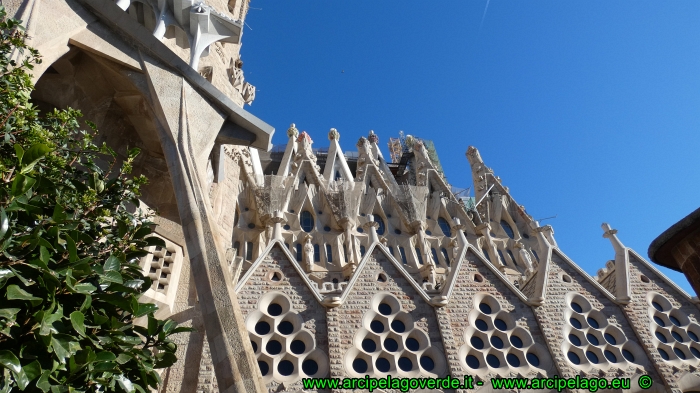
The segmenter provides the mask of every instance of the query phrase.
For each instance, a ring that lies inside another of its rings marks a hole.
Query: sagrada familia
[[[141,198],[142,206],[158,211],[156,232],[167,244],[141,260],[143,272],[155,282],[143,299],[159,305],[158,315],[197,329],[178,337],[178,363],[162,371],[162,392],[264,392],[303,391],[303,378],[418,377],[473,376],[477,382],[497,377],[560,377],[631,378],[630,392],[700,392],[700,332],[698,300],[682,290],[619,238],[615,230],[603,223],[603,235],[612,243],[611,259],[592,278],[558,247],[551,225],[540,226],[515,199],[473,146],[465,152],[473,179],[474,199],[463,199],[454,194],[426,140],[406,136],[388,161],[380,151],[379,137],[372,132],[342,149],[338,130],[308,134],[290,126],[286,148],[271,149],[272,127],[243,109],[255,99],[255,87],[245,80],[239,53],[248,0],[2,0],[9,15],[22,20],[44,62],[35,68],[33,101],[42,109],[74,107],[97,125],[102,139],[125,155],[128,146],[143,149],[134,171],[150,178]],[[637,383],[642,374],[653,378],[651,390]],[[313,139],[322,140],[327,149],[313,148]],[[489,383],[470,391],[493,391]]]

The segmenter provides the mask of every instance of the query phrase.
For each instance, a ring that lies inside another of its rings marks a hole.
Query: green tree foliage
[[[164,245],[161,239],[150,236],[153,224],[145,214],[128,212],[128,204],[138,204],[139,189],[147,179],[130,176],[133,161],[139,150],[133,149],[123,161],[107,146],[93,143],[94,125],[84,129],[79,122],[80,112],[72,109],[56,110],[42,117],[30,101],[32,86],[29,71],[40,62],[39,53],[25,45],[26,34],[17,20],[7,18],[5,10],[0,6],[0,207],[0,391],[85,392],[113,391],[122,392],[145,392],[150,388],[157,388],[161,381],[155,369],[167,367],[174,363],[176,346],[170,339],[173,334],[191,330],[177,325],[173,320],[159,320],[154,317],[156,305],[138,302],[138,298],[151,286],[151,280],[143,275],[137,262],[148,246]],[[142,326],[134,325],[134,318],[146,319]]]

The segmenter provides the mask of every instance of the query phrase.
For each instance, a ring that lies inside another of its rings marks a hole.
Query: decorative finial
[[[414,140],[415,138],[411,135],[407,135],[405,138],[405,143],[409,148],[411,151],[413,148]]]
[[[338,131],[334,128],[331,128],[328,135],[329,140],[334,140],[339,141],[340,135]]]
[[[295,138],[297,137],[299,133],[297,128],[296,128],[294,123],[292,123],[287,131],[287,134],[289,138]]]
[[[370,143],[378,143],[378,137],[374,132],[373,130],[370,130],[369,134],[367,139],[368,139]]]

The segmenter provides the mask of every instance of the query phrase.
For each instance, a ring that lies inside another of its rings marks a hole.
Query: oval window
[[[444,217],[439,217],[438,219],[438,223],[445,236],[451,237],[451,229],[449,224],[446,219],[442,218]]]
[[[312,214],[308,211],[303,211],[300,215],[300,224],[303,230],[308,233],[312,231],[314,227],[314,218]]]
[[[379,235],[383,235],[385,232],[385,224],[381,217],[380,217],[377,215],[374,216],[374,220],[378,225],[378,229],[377,227],[376,233]]]
[[[510,237],[512,240],[514,237],[514,232],[512,228],[509,223],[504,220],[501,220],[500,222],[501,226],[509,238]]]

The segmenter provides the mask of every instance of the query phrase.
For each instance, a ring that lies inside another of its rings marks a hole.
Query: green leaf
[[[8,269],[0,269],[0,280],[7,279],[8,279],[14,276],[14,274],[12,270]]]
[[[122,374],[118,376],[117,375],[116,379],[121,388],[128,393],[134,393],[135,391],[134,385],[127,377]]]
[[[26,192],[36,183],[36,179],[24,175],[20,173],[16,175],[11,187],[11,196],[18,196]]]
[[[18,161],[18,163],[21,163],[23,158],[24,152],[23,148],[18,144],[15,144],[14,147]]]
[[[165,248],[166,244],[164,240],[158,237],[154,236],[152,236],[145,238],[145,242],[146,241],[148,246],[159,246]]]
[[[158,321],[152,314],[148,314],[148,335],[154,335],[157,333],[159,324],[158,325]]]
[[[46,264],[49,262],[50,258],[50,254],[45,246],[41,245],[43,246],[40,246],[40,260]]]
[[[25,152],[21,162],[23,167],[21,171],[22,174],[27,173],[32,170],[35,165],[47,154],[52,151],[49,147],[43,144],[34,144]]]
[[[51,346],[55,354],[58,358],[61,364],[65,364],[65,358],[70,357],[70,348],[69,344],[72,337],[66,335],[60,334],[56,334],[51,336]]]
[[[133,359],[133,357],[126,353],[120,353],[117,357],[116,359],[117,363],[121,364],[122,365]]]
[[[173,328],[175,328],[177,324],[178,323],[173,320],[170,320],[170,319],[166,321],[163,326],[163,331],[167,334],[171,332]]]
[[[15,373],[19,373],[21,371],[21,367],[19,359],[11,352],[8,350],[0,350],[0,365],[10,370]]]
[[[96,354],[95,362],[111,362],[116,360],[117,358],[112,352],[108,352],[104,351]]]
[[[196,329],[191,327],[178,327],[174,329],[170,334],[171,335],[184,332],[192,332],[196,331]]]
[[[56,204],[53,211],[52,220],[57,223],[61,223],[62,222],[66,219],[66,215],[65,208],[59,204]]]
[[[51,372],[51,370],[45,370],[41,375],[39,379],[37,380],[36,385],[42,392],[46,393],[51,389],[51,385],[49,382],[49,376]]]
[[[140,317],[152,312],[154,312],[158,310],[158,306],[154,304],[150,303],[147,303],[143,304],[139,304],[138,308],[134,313],[134,317]]]
[[[22,370],[25,378],[22,382],[18,381],[18,383],[20,390],[24,390],[29,384],[33,380],[41,375],[42,370],[39,362],[36,360],[24,366],[23,365]]]
[[[5,211],[1,206],[0,208],[0,239],[4,238],[4,237],[7,232],[9,228],[9,220],[7,215]]]
[[[154,367],[157,368],[164,368],[169,367],[177,361],[177,357],[173,353],[167,352],[162,352],[156,355],[156,361]]]
[[[114,255],[111,255],[105,262],[103,266],[103,268],[105,272],[110,271],[117,271],[120,269],[121,265],[119,258]]]
[[[104,275],[101,277],[102,281],[111,282],[120,284],[124,283],[121,275],[118,271],[106,271]]]
[[[74,286],[75,291],[82,294],[92,294],[97,288],[93,285],[89,283],[82,283]]]
[[[152,233],[152,230],[150,225],[146,226],[143,226],[136,231],[132,236],[132,239],[137,240],[137,239],[141,239],[148,235]]]
[[[19,313],[20,309],[18,308],[3,308],[5,309],[0,309],[0,318],[4,318],[9,321],[13,321],[15,320],[15,316]]]
[[[76,244],[72,237],[67,234],[66,233],[67,249],[69,253],[69,261],[71,262],[75,262],[78,258]]]
[[[7,291],[7,296],[6,294],[8,300],[23,300],[30,301],[33,306],[39,305],[43,300],[43,299],[34,296],[28,292],[22,289],[18,286],[13,284],[13,285],[8,286]]]
[[[84,323],[85,317],[83,313],[79,311],[75,311],[70,314],[70,320],[73,327],[82,337],[86,336]]]

